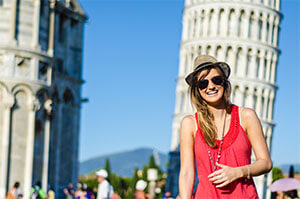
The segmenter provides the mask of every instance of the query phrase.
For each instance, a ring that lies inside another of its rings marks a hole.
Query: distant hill
[[[106,155],[104,155],[80,162],[79,167],[79,172],[81,175],[85,175],[105,166],[105,160],[108,158],[110,162],[111,170],[118,175],[132,177],[135,168],[142,169],[143,165],[148,164],[149,158],[154,153],[155,160],[160,162],[160,166],[163,171],[166,171],[166,163],[168,160],[168,155],[154,150],[150,148],[139,148],[134,150],[117,153]]]
[[[295,164],[297,163],[293,164],[285,164],[279,166],[280,169],[282,170],[284,174],[288,174],[289,173],[289,169],[291,165],[295,166],[294,167],[294,171],[296,172],[299,172],[300,174],[300,164]]]

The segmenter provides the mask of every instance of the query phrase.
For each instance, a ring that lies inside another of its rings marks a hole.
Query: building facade
[[[51,188],[56,192],[57,198],[61,196],[62,190],[69,183],[77,183],[80,110],[81,105],[82,67],[83,37],[84,27],[87,17],[76,0],[0,0],[0,7],[0,143],[0,198],[5,198],[5,194],[17,180],[21,185],[21,192],[25,198],[29,198],[31,186],[40,181],[44,192]]]
[[[217,0],[186,0],[183,18],[183,25],[182,38],[180,50],[180,58],[179,69],[176,92],[176,104],[173,122],[173,132],[171,149],[172,153],[170,153],[171,159],[178,159],[179,151],[180,122],[184,116],[195,112],[190,102],[188,88],[185,79],[186,75],[192,71],[193,61],[196,56],[202,54],[208,54],[216,57],[218,61],[226,61],[231,67],[231,74],[230,79],[232,86],[232,94],[231,99],[233,103],[243,107],[248,107],[254,109],[257,113],[262,123],[264,133],[269,149],[271,150],[272,133],[274,128],[273,113],[274,102],[276,94],[276,70],[278,58],[280,52],[278,48],[278,34],[280,27],[281,16],[280,9],[280,0],[237,0],[233,1]],[[267,186],[271,183],[271,174],[254,178],[260,198],[269,198],[266,191]],[[170,175],[174,177],[178,175],[179,169],[178,167],[169,170]],[[178,181],[168,182],[174,184],[169,186],[173,191],[178,193],[178,189],[173,187],[178,185]],[[251,160],[255,160],[254,153]]]

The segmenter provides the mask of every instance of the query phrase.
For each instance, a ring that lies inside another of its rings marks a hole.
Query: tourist
[[[37,182],[31,189],[31,195],[30,193],[31,199],[43,199],[47,198],[47,194],[42,190],[41,186],[41,182]]]
[[[46,199],[55,199],[55,193],[53,189],[49,189],[48,194],[48,198]]]
[[[98,177],[98,181],[99,183],[98,188],[97,199],[110,199],[112,197],[113,193],[113,189],[112,187],[107,180],[108,174],[106,170],[104,169],[100,169],[100,170],[96,172],[96,174]]]
[[[148,183],[143,180],[138,180],[136,184],[136,190],[134,195],[134,199],[146,199],[146,195],[145,191],[144,191],[147,185],[147,184]]]
[[[197,56],[194,62],[194,69],[185,79],[189,86],[191,101],[196,111],[195,115],[186,116],[182,119],[180,133],[180,152],[181,166],[179,178],[179,191],[182,199],[191,199],[195,174],[194,166],[195,158],[199,181],[194,197],[195,199],[206,198],[239,198],[256,199],[258,196],[252,176],[258,176],[269,172],[272,168],[272,163],[262,129],[260,121],[255,112],[249,108],[242,108],[230,103],[231,86],[228,79],[230,74],[230,68],[228,64],[224,62],[219,62],[213,57],[206,55]],[[251,163],[251,149],[252,147],[256,158],[255,162]]]
[[[19,182],[15,182],[13,187],[9,191],[6,196],[6,199],[18,199],[19,197],[19,193],[20,195],[19,190],[20,184]]]

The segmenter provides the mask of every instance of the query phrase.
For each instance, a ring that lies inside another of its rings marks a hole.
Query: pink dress
[[[201,130],[198,125],[195,140],[194,148],[199,182],[194,198],[197,199],[230,199],[257,199],[258,197],[254,182],[252,178],[248,180],[242,178],[235,181],[222,188],[216,188],[212,182],[208,180],[208,175],[213,172],[213,167],[210,160],[206,144],[204,140],[203,132]],[[218,163],[233,167],[243,166],[251,163],[250,159],[251,153],[251,145],[245,132],[241,126],[239,120],[239,115],[238,106],[232,104],[231,119],[230,126],[228,131],[225,135],[223,139],[223,144],[221,152],[221,157]],[[217,148],[214,149],[209,147],[214,165],[217,156],[220,143],[217,139]],[[198,119],[197,112],[195,115],[196,119]]]

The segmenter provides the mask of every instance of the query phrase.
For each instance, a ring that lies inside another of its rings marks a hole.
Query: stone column
[[[12,41],[10,42],[15,42],[16,36],[16,20],[17,12],[16,14],[17,8],[17,0],[12,0],[11,5],[11,19],[10,24],[9,39]]]
[[[246,62],[248,62],[247,57],[249,52],[244,49],[242,49],[241,64],[242,64],[240,68],[239,66],[240,70],[240,77],[246,77],[247,69],[246,67],[248,63],[248,72],[249,70],[249,66],[250,68],[249,64],[251,64]]]
[[[245,70],[246,64],[245,59],[247,55],[245,55],[246,53],[245,54],[245,50],[246,49],[242,48],[239,55],[239,60],[237,60],[236,71],[238,77],[243,77],[245,73],[244,70]]]
[[[258,113],[259,118],[261,118],[261,114],[262,104],[262,91],[263,90],[259,89],[257,91],[257,99],[256,108],[255,108],[257,115]]]
[[[39,34],[40,18],[40,0],[35,0],[34,3],[34,8],[33,25],[33,29],[32,33],[33,31],[32,42],[32,46],[35,50],[38,47],[39,43]]]
[[[2,164],[0,166],[0,198],[5,198],[7,189],[6,191],[7,184],[6,186],[7,180],[8,163],[9,143],[10,126],[11,120],[11,109],[13,106],[15,102],[14,96],[11,95],[11,94],[7,94],[9,95],[4,96],[4,101],[3,103],[4,107],[3,116],[3,120],[2,133],[3,131],[2,140],[2,152],[1,156],[2,160],[1,159]]]
[[[55,116],[57,118],[55,119],[56,123],[57,129],[54,129],[58,132],[56,132],[57,138],[54,139],[58,139],[56,141],[57,147],[55,153],[55,159],[56,157],[55,163],[56,163],[54,175],[55,183],[56,190],[54,191],[58,192],[59,190],[59,181],[60,175],[59,177],[60,165],[60,152],[61,140],[62,126],[62,122],[58,122],[62,120],[62,116],[63,104],[61,103],[57,103],[56,106],[57,106],[56,109],[57,112]]]
[[[183,21],[182,36],[182,41],[185,41],[187,38],[187,16],[185,15],[183,15]]]
[[[229,23],[231,24],[230,28],[232,29],[228,31],[232,32],[231,33],[230,36],[235,37],[237,36],[237,28],[238,14],[236,12],[238,11],[233,11],[233,13],[231,17],[231,21]]]
[[[255,12],[253,16],[253,21],[252,19],[253,23],[253,32],[252,30],[253,35],[251,35],[254,40],[258,40],[258,31],[260,31],[259,28],[259,17],[257,13]]]
[[[222,27],[224,28],[219,31],[221,31],[221,35],[224,37],[226,37],[228,32],[228,25],[229,21],[228,23],[229,16],[229,12],[228,8],[225,8],[224,11],[224,16],[222,17],[225,17],[224,24],[220,27]]]
[[[197,12],[195,15],[196,20],[195,29],[194,39],[195,39],[199,38],[200,28],[200,23],[201,17],[200,19],[200,14]]]
[[[185,51],[183,50],[181,50],[180,53],[179,69],[179,77],[181,77],[185,75],[184,73],[185,69],[185,65],[184,65],[186,60],[185,53]]]
[[[275,46],[277,46],[278,37],[279,23],[279,19],[277,18],[276,17],[275,22],[274,31],[272,32],[274,32],[272,44]]]
[[[237,63],[236,64],[237,60],[236,61],[237,54],[237,50],[236,46],[231,46],[233,47],[232,50],[231,55],[229,56],[227,61],[230,63],[231,61],[232,65],[231,66],[232,72],[236,71]]]
[[[247,107],[254,108],[254,89],[251,85],[248,90],[247,96],[247,100],[246,105]]]
[[[280,0],[275,0],[276,2],[276,7],[275,5],[276,10],[278,10],[279,12],[280,8]]]
[[[209,25],[209,19],[208,21],[209,17],[209,13],[210,15],[209,10],[205,10],[204,16],[203,29],[203,37],[207,37],[208,35],[208,31],[210,23]]]
[[[269,98],[269,91],[267,88],[264,93],[264,103],[263,110],[262,119],[266,120],[267,116],[267,109]]]
[[[249,62],[250,60],[249,67],[250,67],[249,70],[249,77],[254,79],[256,75],[255,73],[256,73],[257,68],[256,61],[256,57],[255,55],[256,49],[252,49],[251,53],[250,54],[250,58]]]
[[[273,4],[275,4],[275,0],[270,0],[271,4],[270,2],[270,7],[275,9],[275,5]]]
[[[48,175],[49,157],[49,153],[50,135],[50,117],[52,113],[52,109],[51,104],[52,106],[52,101],[51,99],[47,99],[44,104],[44,107],[47,113],[47,118],[45,122],[45,130],[44,141],[44,145],[43,164],[42,183],[42,188],[46,193],[47,191],[48,179]]]
[[[243,104],[243,96],[244,90],[243,85],[239,85],[238,89],[235,90],[236,94],[235,92],[235,96],[234,103],[240,106],[244,105]]]
[[[277,61],[277,55],[275,54],[274,53],[273,58],[271,70],[271,77],[270,81],[273,85],[275,82],[276,71]]]
[[[191,0],[185,0],[185,7],[187,7],[191,5]]]
[[[259,69],[258,77],[261,81],[263,79],[264,73],[263,75],[264,67],[265,67],[264,64],[264,56],[265,52],[263,51],[261,51],[259,55],[259,66],[260,64]]]
[[[268,52],[267,59],[267,63],[266,64],[267,68],[265,76],[265,81],[270,82],[270,77],[271,63],[272,65],[271,60],[272,62],[271,56],[271,52]]]
[[[272,122],[273,116],[273,109],[274,99],[275,95],[274,97],[274,93],[272,90],[269,97],[270,102],[269,100],[269,104],[267,116],[268,121]]]
[[[75,183],[77,182],[78,168],[78,163],[79,165],[78,158],[79,140],[80,118],[80,104],[76,104],[74,108],[75,114],[73,128],[73,133],[75,133],[74,137],[74,141],[73,146],[74,146],[73,157],[73,165],[77,165],[73,167],[73,183]]]
[[[214,37],[217,35],[217,31],[218,27],[216,26],[218,23],[218,14],[217,10],[213,10],[215,11],[213,12],[211,18],[212,16],[210,26],[211,33],[211,36]]]
[[[29,198],[30,196],[30,192],[32,184],[32,177],[33,163],[34,143],[35,123],[35,119],[36,111],[38,111],[40,107],[40,105],[37,99],[35,98],[34,97],[28,105],[28,112],[29,110],[28,119],[28,123],[29,121],[28,128],[28,134],[26,148],[26,159],[24,167],[25,171],[24,182],[24,198]]]
[[[242,35],[241,33],[242,38],[247,39],[248,39],[249,25],[250,15],[249,17],[249,12],[250,11],[246,10],[243,16],[241,21],[242,21],[241,27],[241,31]]]
[[[49,4],[50,6],[49,23],[49,34],[48,32],[49,36],[47,37],[49,37],[48,44],[48,55],[52,57],[54,54],[54,39],[55,23],[55,0],[50,0]]]
[[[191,38],[192,40],[195,39],[196,34],[196,30],[197,26],[196,27],[197,23],[197,18],[196,13],[193,13],[192,18],[192,26],[191,31],[192,29],[191,35],[192,33]]]
[[[273,30],[274,20],[274,16],[272,15],[270,15],[269,24],[269,28],[268,39],[267,43],[270,44],[272,44],[272,38]]]
[[[267,32],[266,34],[267,30],[266,31],[267,27],[267,17],[265,13],[263,13],[262,22],[262,31],[261,29],[262,33],[261,32],[262,37],[261,40],[262,42],[266,42],[267,41],[266,37],[267,39],[267,34],[266,36]]]

